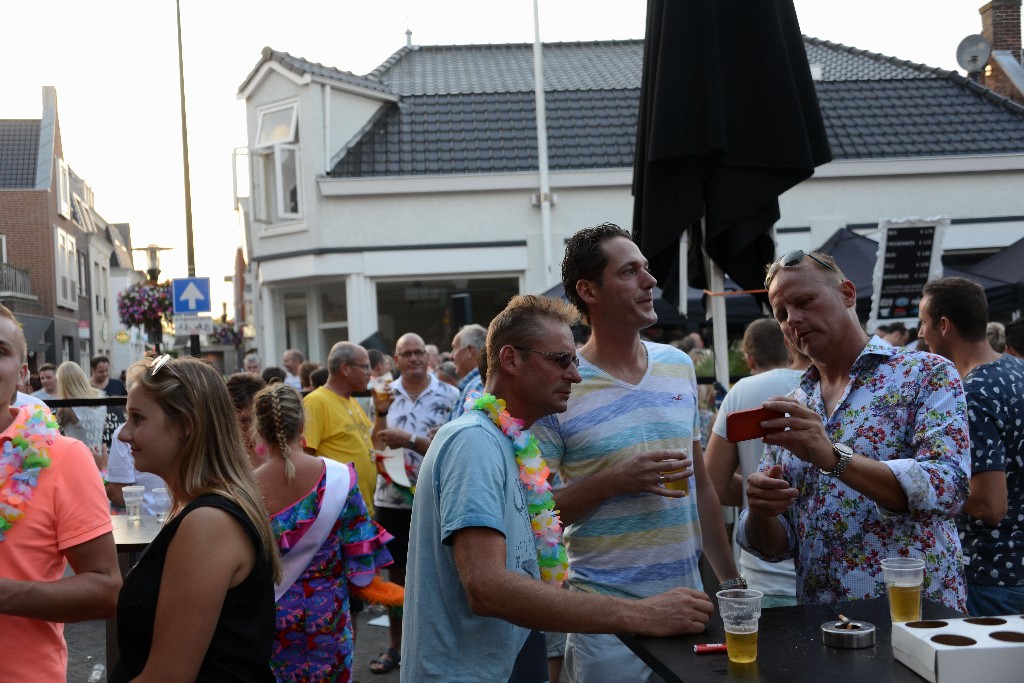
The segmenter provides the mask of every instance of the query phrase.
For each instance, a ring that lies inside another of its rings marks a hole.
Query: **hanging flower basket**
[[[159,324],[165,319],[169,322],[173,316],[173,308],[172,287],[170,281],[154,284],[147,281],[134,283],[118,295],[118,311],[121,322],[126,326],[130,327],[134,326],[146,329]]]
[[[232,325],[218,323],[214,323],[212,334],[208,336],[211,343],[237,347],[242,343],[243,339],[241,332],[235,330]]]

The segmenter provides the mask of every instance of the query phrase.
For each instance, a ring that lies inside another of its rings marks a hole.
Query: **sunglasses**
[[[771,264],[764,282],[764,289],[768,288],[772,280],[777,273],[779,268],[791,268],[797,266],[803,261],[805,257],[809,258],[816,262],[828,270],[841,277],[837,270],[824,261],[813,255],[800,250],[794,250],[789,252]]]
[[[527,347],[513,346],[515,349],[541,355],[555,363],[562,369],[568,369],[571,364],[579,368],[580,358],[573,353],[565,352],[558,353],[554,352],[546,352],[532,349]]]
[[[151,371],[151,376],[156,376],[159,370],[164,367],[171,358],[170,354],[163,354],[156,358],[150,363],[149,367]]]

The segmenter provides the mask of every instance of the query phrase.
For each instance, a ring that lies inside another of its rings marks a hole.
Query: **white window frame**
[[[298,100],[294,99],[289,101],[276,103],[272,105],[257,108],[256,112],[257,118],[257,129],[254,141],[254,149],[265,149],[272,148],[279,144],[296,142],[298,117]],[[260,143],[264,125],[267,115],[291,108],[292,114],[287,137]]]
[[[58,190],[58,212],[63,218],[71,219],[71,198],[70,185],[69,168],[63,159],[59,159]]]
[[[62,229],[55,227],[55,252],[56,298],[58,306],[78,311],[78,258],[75,237]]]
[[[296,143],[274,145],[274,177],[277,202],[276,209],[277,217],[284,220],[293,220],[300,219],[302,215],[301,191],[302,187],[300,161],[300,146]],[[286,200],[282,169],[284,159],[286,155],[280,153],[286,150],[291,151],[294,158],[294,167],[296,190],[296,211],[286,211],[285,207],[289,205]]]
[[[0,234],[0,263],[7,264],[7,236],[4,234]]]
[[[302,195],[301,145],[298,128],[299,103],[296,99],[256,108],[257,128],[252,157],[252,207],[254,220],[273,224],[301,220],[303,206]],[[290,109],[292,113],[286,136],[260,143],[267,115]],[[287,155],[281,152],[290,152],[294,157],[294,167],[297,196],[297,211],[287,211],[286,190],[283,183],[282,166]],[[269,182],[268,175],[273,177],[273,183]]]

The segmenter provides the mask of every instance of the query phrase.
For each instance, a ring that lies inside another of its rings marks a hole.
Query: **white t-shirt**
[[[726,422],[727,416],[732,412],[760,407],[763,402],[772,397],[786,395],[798,386],[802,371],[779,368],[741,379],[726,394],[712,431],[723,439],[727,437]],[[751,589],[759,590],[768,595],[795,596],[796,579],[793,559],[775,563],[763,561],[736,546],[734,529],[733,539],[734,553],[738,554],[741,571]],[[737,443],[740,471],[744,481],[757,470],[764,450],[764,445],[758,438]],[[747,506],[746,490],[743,486],[743,508]]]

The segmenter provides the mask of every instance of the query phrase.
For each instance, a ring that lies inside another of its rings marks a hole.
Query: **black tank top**
[[[260,550],[260,540],[255,528],[237,505],[222,496],[210,494],[201,496],[188,505],[162,529],[124,580],[117,607],[119,648],[121,657],[111,673],[110,683],[126,683],[142,673],[151,649],[161,577],[168,548],[182,519],[193,510],[204,506],[217,507],[230,513],[241,523],[257,550],[255,565],[250,575],[237,586],[228,590],[213,636],[196,678],[196,682],[261,682],[274,683],[275,679],[269,664],[275,635],[275,607],[272,565]]]

